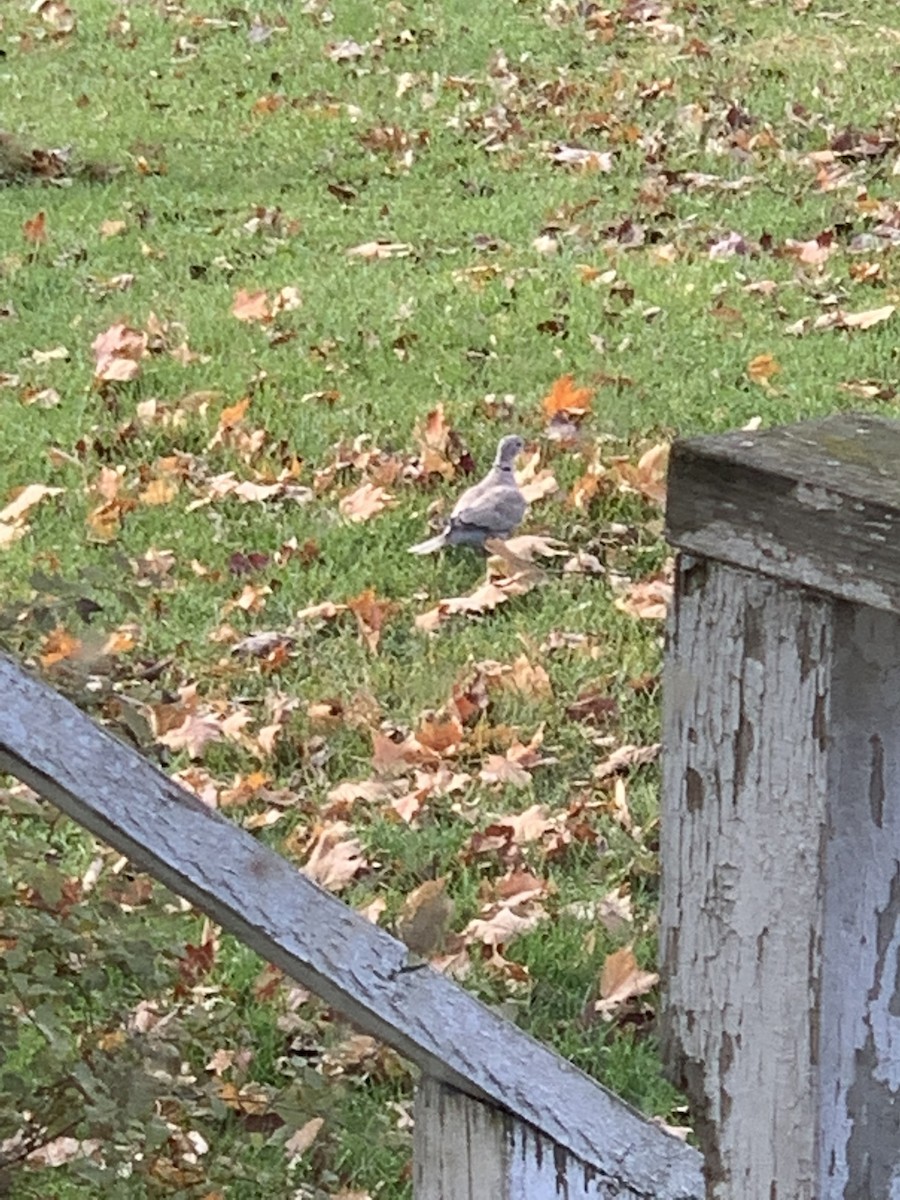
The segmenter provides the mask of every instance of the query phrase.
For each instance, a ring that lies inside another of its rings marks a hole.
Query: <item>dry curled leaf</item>
[[[303,873],[321,886],[331,891],[338,891],[344,888],[367,864],[360,842],[356,837],[348,837],[349,826],[340,820],[327,825],[318,827],[314,832],[306,863],[302,869]]]
[[[642,581],[626,585],[615,599],[615,608],[627,614],[641,619],[656,620],[665,620],[673,594],[673,564],[669,560],[661,573]]]
[[[638,965],[631,947],[626,946],[607,956],[602,970],[600,982],[600,999],[595,1002],[595,1010],[605,1016],[610,1016],[630,999],[642,995],[651,990],[658,984],[659,977],[656,973],[643,971]]]
[[[369,482],[365,482],[359,487],[341,499],[338,504],[338,509],[343,516],[353,523],[361,523],[369,520],[394,502],[392,497],[384,487],[374,485]]]
[[[602,780],[618,774],[623,774],[632,769],[654,761],[658,758],[661,747],[659,743],[643,747],[628,745],[620,747],[605,759],[594,767],[593,774],[595,779]]]
[[[513,598],[525,594],[534,588],[540,579],[521,572],[514,575],[485,581],[468,595],[440,600],[437,606],[415,618],[415,627],[424,632],[433,632],[445,621],[456,614],[474,617],[481,616]]]
[[[377,653],[382,629],[390,616],[401,607],[396,602],[377,598],[374,589],[369,588],[347,602],[347,607],[353,614],[356,619],[361,641],[373,654]]]
[[[112,325],[96,336],[92,345],[95,361],[94,379],[99,382],[126,382],[134,380],[140,372],[142,359],[148,354],[148,336],[145,332],[134,329],[120,322]]]

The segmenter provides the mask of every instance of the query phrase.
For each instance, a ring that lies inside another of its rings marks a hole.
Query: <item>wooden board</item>
[[[900,422],[866,414],[840,414],[817,421],[765,430],[696,437],[673,444],[668,485],[667,536],[679,548],[881,609],[900,610]]]

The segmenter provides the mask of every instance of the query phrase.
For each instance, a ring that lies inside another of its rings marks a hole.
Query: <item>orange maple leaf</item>
[[[545,416],[551,420],[561,414],[576,417],[583,416],[590,412],[594,389],[586,387],[575,387],[573,374],[566,374],[556,380],[542,402]]]

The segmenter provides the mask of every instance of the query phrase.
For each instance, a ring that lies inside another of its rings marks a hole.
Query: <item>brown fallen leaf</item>
[[[82,650],[82,643],[80,639],[69,633],[63,627],[59,626],[44,638],[41,645],[40,658],[41,664],[45,669],[61,661],[79,656]]]
[[[128,382],[134,380],[140,373],[142,359],[148,355],[148,334],[119,322],[110,326],[93,340],[92,349],[95,359],[94,379],[98,382]]]
[[[570,719],[596,725],[605,725],[618,719],[619,713],[618,701],[609,694],[605,685],[602,681],[598,684],[589,684],[582,688],[576,700],[567,705],[565,709],[566,716]]]
[[[463,743],[465,735],[462,723],[458,716],[450,712],[423,714],[415,734],[417,742],[421,745],[441,756],[451,756],[457,753]]]
[[[369,520],[390,505],[394,503],[394,499],[384,487],[374,485],[369,482],[365,482],[352,492],[341,498],[338,504],[338,508],[341,514],[353,523],[361,523]]]
[[[239,289],[235,292],[231,308],[231,314],[238,320],[245,322],[255,321],[265,323],[271,320],[271,310],[267,292],[263,289],[250,292],[244,289]]]
[[[355,837],[348,837],[349,827],[345,822],[338,821],[317,827],[314,831],[306,862],[301,869],[304,874],[324,888],[333,891],[340,891],[362,870],[368,865],[359,840]]]
[[[631,946],[626,946],[610,954],[605,961],[602,969],[600,981],[600,999],[595,1002],[595,1010],[608,1018],[629,999],[645,994],[656,986],[659,980],[658,974],[641,970],[638,965]]]
[[[413,432],[413,436],[419,447],[422,474],[426,477],[433,474],[437,474],[447,481],[453,480],[458,469],[451,458],[451,451],[459,451],[460,439],[451,426],[446,416],[443,403],[438,403],[435,409],[431,410],[423,420],[417,422]]]
[[[487,914],[469,922],[463,931],[462,936],[464,943],[480,943],[486,946],[499,948],[507,945],[515,938],[534,929],[542,922],[548,918],[548,913],[539,905],[535,903],[526,906],[524,915],[508,905],[493,906],[487,910]]]
[[[201,758],[208,742],[220,740],[223,736],[221,719],[213,713],[189,712],[180,724],[175,727],[157,735],[156,740],[176,752],[186,748],[192,760]]]
[[[531,774],[520,763],[506,755],[494,754],[488,754],[479,773],[479,779],[485,783],[495,783],[517,787],[528,787],[533,782]]]
[[[489,834],[493,831],[511,831],[511,839],[514,844],[520,846],[539,840],[548,832],[555,828],[557,822],[544,805],[534,804],[520,814],[505,814],[494,821],[484,833]]]
[[[292,1134],[284,1143],[284,1153],[292,1164],[300,1159],[303,1155],[312,1145],[325,1123],[325,1119],[321,1117],[316,1117],[309,1120]]]
[[[28,528],[24,518],[30,510],[46,498],[62,494],[65,489],[38,484],[30,484],[15,491],[12,498],[0,512],[0,549],[10,545],[24,535]]]
[[[661,572],[645,580],[626,585],[614,601],[615,607],[620,611],[634,617],[652,620],[665,620],[673,594],[673,576],[674,564],[670,559]]]
[[[439,755],[420,743],[414,735],[410,734],[397,740],[388,733],[377,729],[372,729],[372,764],[376,774],[389,776],[407,773],[411,767],[424,763],[436,763],[440,761]]]
[[[374,589],[369,588],[347,602],[347,607],[353,614],[356,619],[361,642],[367,647],[372,654],[376,654],[382,630],[389,617],[400,609],[398,602],[377,598]]]
[[[613,155],[611,151],[599,151],[578,146],[563,144],[557,144],[549,152],[549,157],[555,164],[582,171],[607,173],[613,170]]]
[[[527,576],[523,571],[514,575],[487,580],[467,595],[440,600],[436,606],[415,618],[415,627],[421,631],[430,633],[435,631],[442,623],[455,615],[474,617],[481,616],[517,596],[521,596],[532,590],[540,580],[533,571]]]
[[[521,468],[516,471],[516,481],[527,503],[531,505],[559,490],[559,485],[551,469],[540,467],[540,450],[538,449],[526,459]]]
[[[179,487],[178,481],[170,475],[150,481],[146,488],[138,496],[139,503],[150,506],[158,506],[170,503],[178,493]]]
[[[654,761],[658,758],[661,747],[659,743],[648,746],[642,747],[630,745],[622,746],[593,768],[594,779],[602,780]]]
[[[670,444],[662,441],[651,447],[641,455],[636,465],[622,459],[611,464],[610,477],[619,481],[620,490],[636,492],[648,500],[661,506],[665,505]]]
[[[503,545],[506,552],[513,555],[518,559],[529,563],[540,557],[552,558],[558,556],[563,556],[569,553],[569,549],[565,542],[553,537],[526,534],[512,537],[505,540]],[[486,546],[490,549],[490,539]]]
[[[33,245],[40,245],[46,243],[47,239],[46,220],[46,211],[40,210],[32,217],[25,220],[22,226],[22,232],[24,240]]]

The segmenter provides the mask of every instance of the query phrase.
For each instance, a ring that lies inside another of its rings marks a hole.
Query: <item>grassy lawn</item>
[[[652,989],[602,1011],[604,966],[626,946],[645,970],[655,957],[657,767],[652,761],[617,775],[601,766],[618,748],[656,743],[662,626],[635,586],[664,576],[659,449],[675,435],[812,416],[845,407],[895,408],[900,155],[897,128],[900,16],[892,3],[633,1],[604,6],[556,0],[271,3],[265,8],[10,0],[0,11],[0,421],[0,644],[173,774],[389,929],[403,927],[442,886],[454,905],[435,963],[641,1109],[683,1126],[688,1118],[657,1062]],[[23,790],[0,779],[0,1188],[13,1197],[409,1197],[411,1077],[408,1067]],[[498,602],[453,614],[440,603],[517,572],[461,549],[423,560],[405,552],[489,465],[498,437],[515,429],[527,442],[522,468],[534,498],[522,532],[562,542]]]

